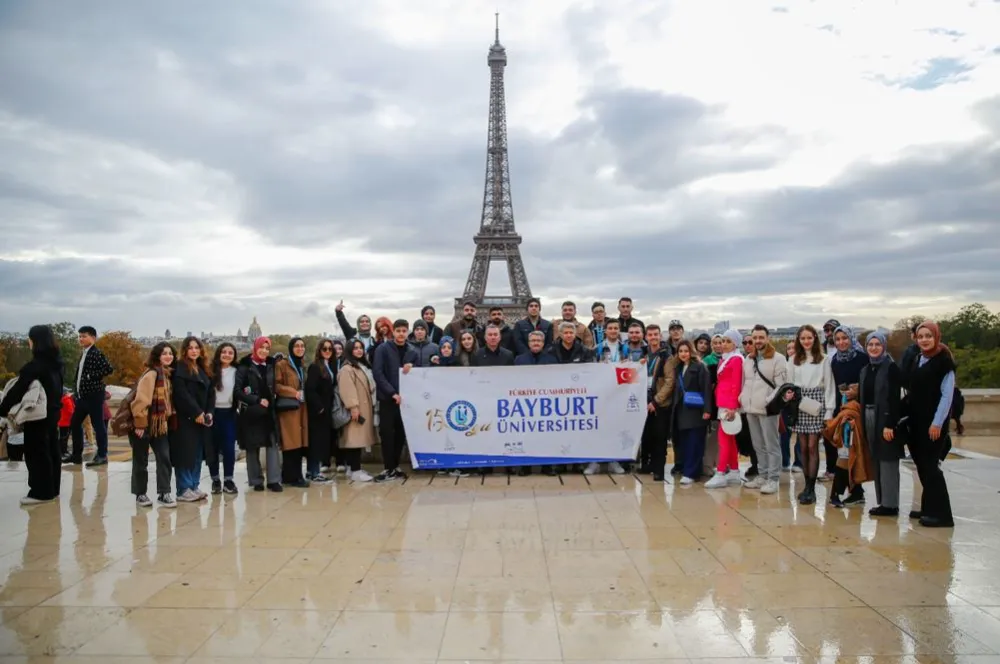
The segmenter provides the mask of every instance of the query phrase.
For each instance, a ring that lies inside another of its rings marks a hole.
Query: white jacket
[[[748,356],[743,359],[743,384],[740,396],[740,404],[746,414],[759,415],[766,415],[766,407],[782,384],[788,382],[786,378],[786,362],[785,357],[775,351],[774,347],[769,344],[764,350],[758,360],[759,374],[755,366],[754,358]],[[765,378],[772,383],[773,387],[765,382]]]
[[[43,420],[47,418],[47,398],[44,388],[38,380],[34,380],[29,386],[28,390],[19,403],[14,405],[8,413],[7,418],[13,429],[18,431],[27,422]],[[18,379],[15,377],[8,382],[0,396],[7,393],[15,384]]]
[[[788,382],[802,389],[823,388],[824,407],[823,420],[831,420],[837,403],[837,392],[831,362],[825,357],[819,364],[809,362],[802,365],[795,365],[794,360],[787,362],[787,382]]]

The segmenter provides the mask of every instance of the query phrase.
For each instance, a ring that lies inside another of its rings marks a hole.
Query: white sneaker
[[[455,469],[445,473],[449,476],[457,478],[466,478],[470,476],[470,474],[466,472],[459,469]]]
[[[36,505],[55,501],[54,499],[46,500],[39,499],[28,496],[23,496],[25,497],[20,498],[20,505],[25,506]]]
[[[777,481],[769,480],[764,482],[760,488],[760,494],[776,494],[779,490],[779,485]]]
[[[727,476],[729,474],[719,471],[717,471],[715,475],[705,484],[705,488],[708,489],[724,488],[728,486],[729,482]]]
[[[726,475],[727,483],[731,486],[739,486],[743,484],[743,480],[739,470],[735,469],[736,470],[730,470]]]
[[[586,467],[583,472],[584,475],[593,475],[598,473],[600,468],[600,463],[589,463]]]
[[[792,471],[792,467],[790,466],[785,466],[781,469],[783,473],[790,474]]]
[[[619,462],[610,462],[608,465],[609,472],[615,475],[621,475],[625,474],[625,470]]]
[[[352,471],[349,475],[351,481],[356,482],[364,483],[373,481],[373,477],[363,469],[356,471]]]
[[[803,474],[803,469],[799,466],[794,466],[794,464],[791,468],[791,472],[794,474]]]
[[[695,480],[691,478],[687,477],[682,477],[679,483],[683,486],[689,486],[695,484]]]
[[[748,481],[743,484],[743,487],[749,489],[759,489],[763,486],[764,482],[759,476],[757,476]]]
[[[336,468],[336,472],[339,473],[346,473],[347,471],[347,467],[342,465],[338,465]],[[329,468],[326,469],[329,470]]]
[[[185,492],[177,496],[176,500],[179,502],[196,502],[200,500],[200,496],[190,489],[186,489]]]

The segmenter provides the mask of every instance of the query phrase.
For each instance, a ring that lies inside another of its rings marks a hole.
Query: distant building
[[[254,316],[247,333],[247,341],[251,346],[259,337],[263,336],[261,328],[257,320],[256,316]]]
[[[731,328],[730,321],[726,320],[727,321],[720,321],[715,323],[712,330],[713,334],[722,334],[727,330]]]

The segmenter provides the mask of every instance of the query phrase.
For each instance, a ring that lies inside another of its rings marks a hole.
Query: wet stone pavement
[[[242,662],[323,661],[413,664],[476,662],[736,662],[741,661],[1000,662],[1000,459],[950,459],[945,465],[957,521],[955,530],[925,530],[905,517],[873,520],[864,509],[833,509],[823,505],[828,484],[819,489],[819,504],[806,509],[793,502],[802,476],[785,476],[776,497],[737,488],[717,492],[610,476],[446,478],[415,474],[405,483],[358,485],[344,481],[303,490],[221,496],[173,510],[136,508],[129,490],[129,464],[113,463],[106,469],[65,471],[61,502],[22,509],[16,501],[25,491],[25,470],[0,466],[0,662]],[[903,465],[903,505],[913,500],[915,477],[912,466]]]

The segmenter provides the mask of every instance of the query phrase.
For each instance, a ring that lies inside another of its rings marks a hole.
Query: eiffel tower
[[[499,40],[498,13],[496,17],[495,40],[489,50],[487,62],[490,69],[490,98],[486,166],[483,205],[479,232],[474,236],[475,254],[463,295],[455,300],[456,316],[461,317],[463,303],[470,300],[476,303],[480,318],[486,318],[489,307],[499,306],[503,308],[505,320],[512,322],[524,316],[526,305],[531,293],[519,247],[522,239],[515,229],[511,193],[508,157],[504,83],[504,69],[507,63],[506,51]],[[506,261],[511,296],[489,296],[485,290],[492,261]]]

